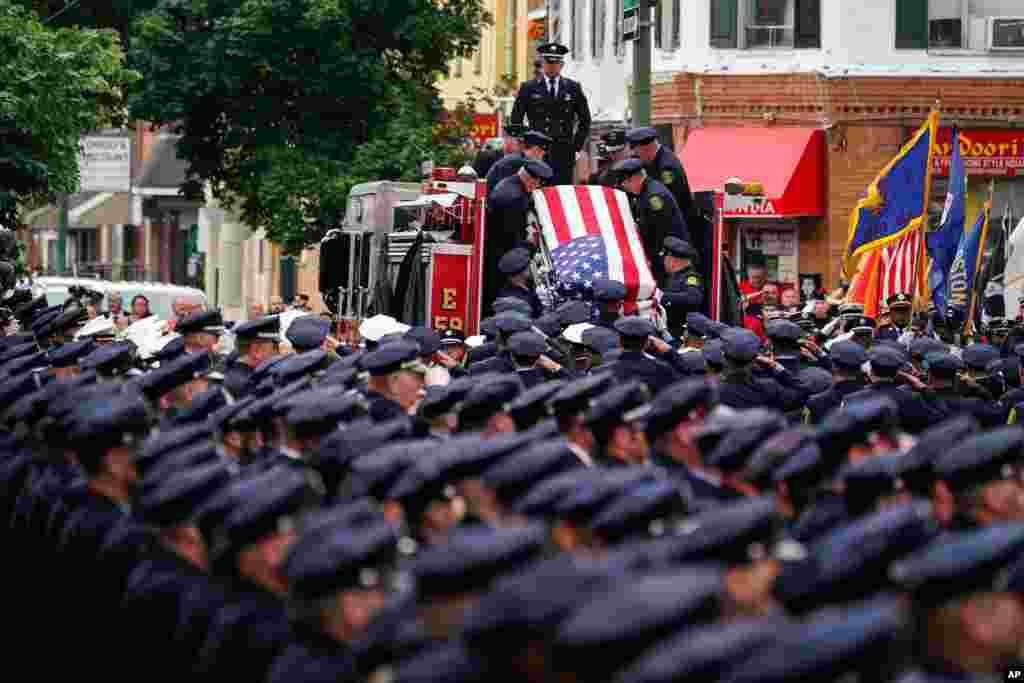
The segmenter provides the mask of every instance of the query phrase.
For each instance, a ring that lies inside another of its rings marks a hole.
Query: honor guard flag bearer
[[[851,277],[856,271],[855,266],[862,255],[887,246],[891,249],[884,261],[898,263],[901,271],[909,269],[910,290],[903,293],[913,293],[924,286],[924,229],[927,219],[927,205],[930,187],[932,155],[938,127],[939,112],[933,111],[912,138],[886,166],[867,190],[866,195],[858,203],[851,215],[848,238],[843,261],[844,276]],[[882,261],[875,258],[874,267],[881,267]]]

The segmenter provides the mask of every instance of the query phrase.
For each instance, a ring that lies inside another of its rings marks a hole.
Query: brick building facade
[[[846,242],[849,216],[865,189],[934,106],[939,106],[943,125],[955,123],[964,129],[1024,130],[1024,79],[885,77],[824,78],[814,73],[756,76],[677,74],[669,81],[654,85],[652,121],[673,126],[675,148],[682,151],[691,132],[702,127],[812,127],[826,130],[823,179],[826,195],[826,212],[820,219],[803,220],[799,228],[800,271],[821,273],[827,287],[839,283],[841,256]],[[734,225],[729,243],[735,244],[736,237]],[[737,175],[743,174],[743,164],[737,163]],[[1001,213],[1002,205],[996,200],[994,210]],[[973,183],[980,192],[982,182]]]
[[[749,257],[767,260],[773,279],[796,285],[801,273],[816,276],[826,287],[838,284],[850,212],[868,185],[937,104],[942,113],[940,141],[952,125],[982,141],[977,161],[967,154],[968,182],[967,221],[974,222],[995,176],[994,220],[1009,210],[1015,224],[1024,214],[1024,183],[1016,174],[1024,165],[1024,24],[1024,4],[1013,0],[652,0],[653,84],[652,123],[683,160],[696,190],[719,189],[730,176],[764,183],[768,191],[785,194],[785,210],[727,218],[727,235],[734,262],[743,270]],[[581,82],[596,117],[605,125],[631,125],[633,43],[621,43],[622,27],[617,0],[561,0],[562,34],[578,36],[565,74]],[[941,168],[933,180],[928,214],[940,217],[947,183]]]

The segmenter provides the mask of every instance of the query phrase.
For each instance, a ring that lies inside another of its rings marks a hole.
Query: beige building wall
[[[513,49],[512,63],[514,68],[512,71],[503,70],[502,77],[507,73],[513,76],[512,81],[513,88],[517,89],[522,82],[531,78],[533,74],[533,63],[535,56],[528,37],[529,22],[528,17],[529,4],[528,0],[502,0],[506,2],[511,2],[511,8],[514,29],[511,38]]]
[[[484,0],[485,9],[495,17],[495,25],[483,28],[478,49],[472,56],[455,60],[449,66],[448,77],[437,84],[446,109],[453,109],[463,102],[477,87],[491,94],[496,83],[497,66],[495,61],[497,41],[496,34],[499,29],[499,19],[496,6],[497,0]]]

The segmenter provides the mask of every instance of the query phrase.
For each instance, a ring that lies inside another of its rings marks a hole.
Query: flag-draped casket
[[[655,296],[657,288],[637,227],[634,221],[627,196],[624,192],[603,186],[556,186],[535,191],[533,197],[539,236],[550,254],[552,266],[557,274],[558,294],[565,299],[591,299],[595,280],[606,278],[622,282],[628,288],[623,313],[657,319],[658,313]]]

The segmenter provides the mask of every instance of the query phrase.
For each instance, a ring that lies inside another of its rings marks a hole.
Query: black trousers
[[[545,157],[545,161],[550,165],[554,172],[552,180],[546,184],[550,186],[574,184],[575,176],[575,148],[571,142],[556,142],[551,144]]]

